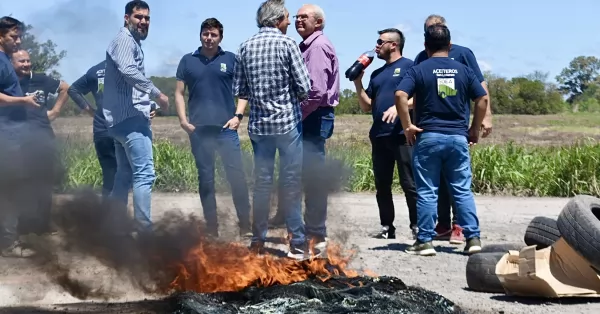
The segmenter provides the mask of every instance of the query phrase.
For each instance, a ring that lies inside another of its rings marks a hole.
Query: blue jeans
[[[413,165],[417,194],[417,212],[419,229],[417,239],[421,242],[429,242],[436,236],[435,227],[437,216],[438,191],[441,174],[446,178],[449,190],[455,202],[457,211],[457,223],[464,229],[463,234],[467,240],[476,237],[480,237],[479,223],[473,194],[471,190],[472,175],[469,149],[467,137],[459,135],[450,135],[433,132],[425,132],[417,135],[417,139],[413,149]]]
[[[151,216],[151,191],[156,178],[155,174],[153,158],[152,133],[149,120],[142,116],[137,116],[128,119],[109,128],[109,135],[115,139],[115,154],[117,162],[117,169],[114,182],[113,189],[109,196],[127,206],[129,189],[133,184],[133,197],[134,217],[142,231],[149,231],[152,227]]]
[[[116,173],[117,169],[117,161],[115,153],[115,140],[112,138],[107,136],[97,137],[94,136],[94,144],[97,157],[101,168],[102,174],[102,196],[107,197],[111,192],[113,188]]]
[[[239,221],[240,227],[246,228],[250,228],[250,208],[248,188],[243,166],[241,147],[237,131],[229,129],[224,129],[219,126],[204,126],[202,127],[196,127],[195,131],[189,135],[191,147],[198,173],[199,193],[207,226],[212,229],[218,229],[217,212],[217,206],[215,194],[215,153],[217,150],[223,163],[227,179],[230,185],[233,199]]]
[[[279,206],[284,209],[288,232],[291,236],[290,244],[297,246],[305,244],[305,232],[302,217],[302,196],[301,187],[303,145],[302,144],[302,124],[298,123],[297,127],[286,134],[278,135],[261,135],[249,134],[254,152],[254,171],[255,175],[253,205],[253,233],[252,242],[264,242],[267,235],[271,193],[272,191],[275,156],[278,150],[280,163],[279,168]]]
[[[304,220],[306,228],[306,233],[310,235],[323,237],[327,236],[326,226],[328,197],[328,191],[329,187],[322,183],[329,181],[325,176],[329,175],[325,165],[326,157],[326,152],[325,148],[326,140],[332,136],[334,128],[334,120],[335,116],[333,107],[320,107],[304,119],[302,124],[303,132],[303,186],[305,197],[305,207]]]

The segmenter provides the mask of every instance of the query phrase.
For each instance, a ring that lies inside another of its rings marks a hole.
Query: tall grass
[[[578,194],[600,195],[599,172],[600,144],[593,142],[579,142],[571,145],[558,147],[522,146],[512,143],[490,146],[474,147],[471,152],[473,169],[473,191],[477,193],[525,196],[545,196],[568,197]],[[188,146],[176,145],[166,141],[159,141],[154,144],[155,163],[157,178],[154,189],[158,191],[177,192],[197,192],[197,174],[193,157]],[[374,184],[370,145],[362,143],[347,143],[331,142],[328,147],[328,156],[342,161],[352,172],[345,187],[346,191],[357,192],[374,191]],[[67,142],[63,149],[64,158],[68,171],[66,189],[84,185],[99,187],[101,183],[101,171],[92,145]],[[249,185],[252,185],[252,150],[249,141],[243,141],[244,163]],[[228,191],[229,187],[219,159],[217,157],[216,172],[216,185],[218,191]],[[396,192],[401,192],[396,172],[394,188]]]

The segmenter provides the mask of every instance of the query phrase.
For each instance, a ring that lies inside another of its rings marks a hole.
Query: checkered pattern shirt
[[[234,80],[234,94],[240,98],[248,99],[250,110],[248,129],[249,133],[259,135],[272,135],[285,134],[295,128],[302,119],[300,105],[301,101],[307,98],[311,85],[308,71],[298,46],[294,40],[275,28],[263,27],[259,32],[241,44],[238,51]]]

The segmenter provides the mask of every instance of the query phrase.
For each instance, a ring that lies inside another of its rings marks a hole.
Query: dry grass
[[[500,115],[494,116],[494,133],[480,144],[499,144],[513,141],[519,144],[542,145],[558,145],[569,144],[579,139],[590,138],[600,140],[600,114],[563,114],[559,115],[532,116],[518,115]],[[343,115],[336,118],[334,134],[331,141],[346,143],[356,143],[363,142],[368,143],[368,134],[372,121],[370,115]],[[73,140],[91,141],[92,135],[91,118],[85,117],[67,117],[58,119],[54,123],[54,129],[60,137],[67,137]],[[176,117],[158,117],[153,120],[153,127],[155,139],[168,139],[170,142],[188,144],[188,137],[180,127]],[[239,132],[242,139],[247,139],[247,117],[243,122]]]

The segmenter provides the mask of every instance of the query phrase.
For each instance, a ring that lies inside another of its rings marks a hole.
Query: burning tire
[[[504,252],[489,252],[487,253],[478,253],[469,257],[466,268],[466,278],[468,287],[474,291],[493,293],[505,293],[504,289],[497,276],[495,270],[497,264],[506,253]]]
[[[465,313],[449,300],[435,293],[419,288],[406,286],[400,279],[392,277],[380,277],[376,278],[358,277],[353,278],[337,277],[325,281],[315,278],[287,285],[279,285],[262,288],[252,287],[239,292],[204,294],[185,292],[172,296],[171,301],[175,312],[188,314],[221,313],[225,314],[234,313],[366,313],[380,314],[397,313]]]
[[[559,216],[557,222],[557,226],[566,242],[575,250],[590,262],[596,269],[600,269],[600,199],[589,195],[577,195],[570,200],[565,206]]]
[[[561,234],[557,226],[557,221],[554,219],[546,217],[539,216],[534,218],[533,218],[526,230],[524,238],[524,242],[529,246],[531,245],[535,245],[538,247],[535,249],[543,249],[550,246],[556,242],[561,236]]]

